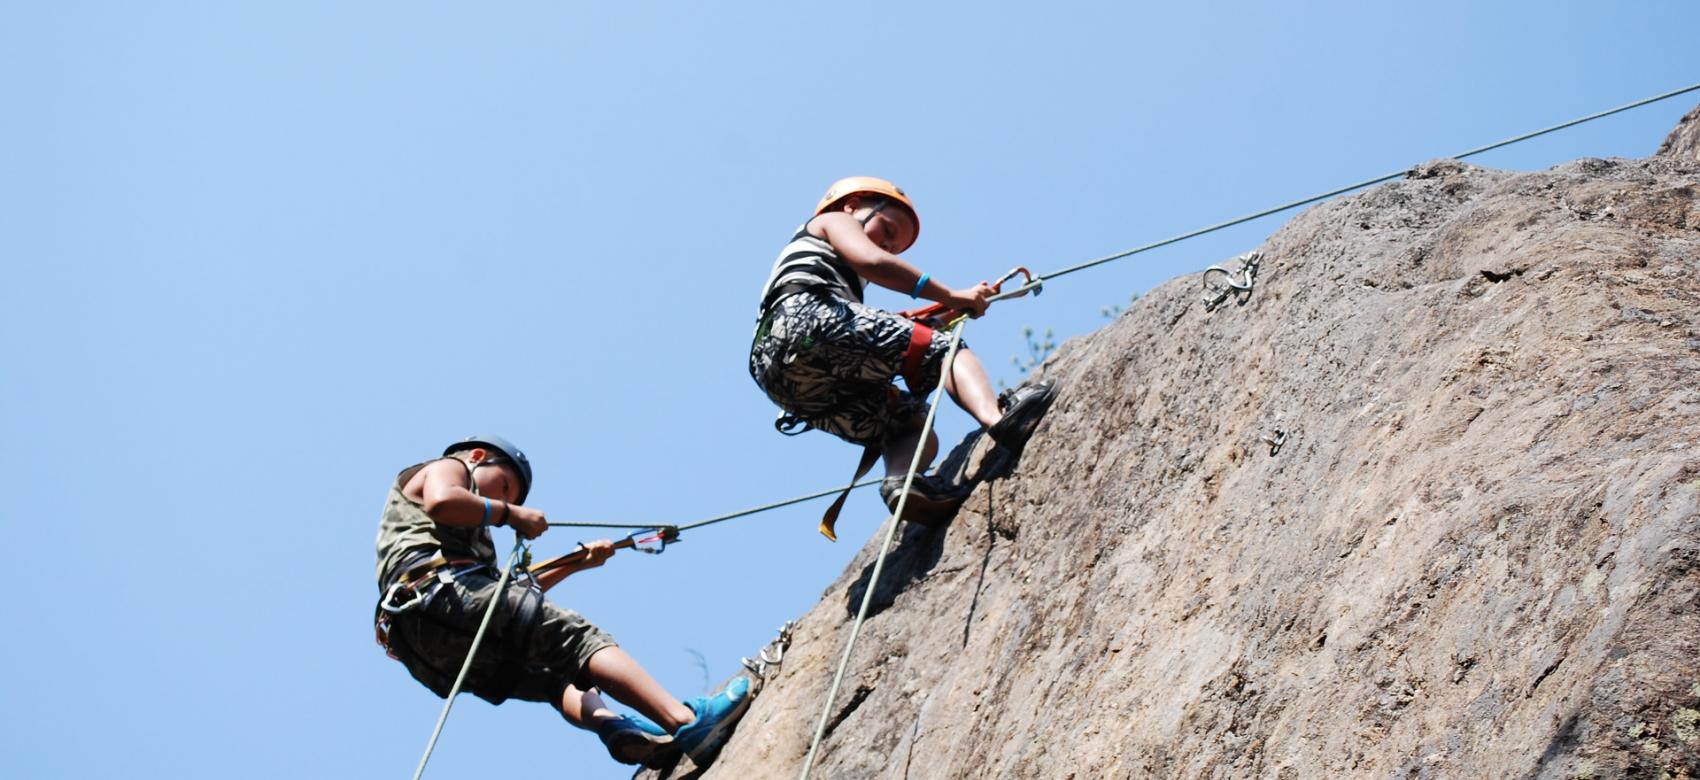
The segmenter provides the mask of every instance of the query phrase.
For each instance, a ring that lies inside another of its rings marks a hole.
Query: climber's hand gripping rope
[[[629,549],[648,554],[661,554],[669,544],[678,542],[680,537],[678,526],[667,525],[639,530],[612,544],[614,550]],[[535,577],[551,570],[582,563],[590,557],[591,551],[581,543],[580,547],[572,553],[529,566],[525,569],[531,576]]]
[[[935,329],[947,328],[966,315],[964,311],[951,309],[940,302],[922,308],[900,312],[900,316],[929,326]],[[1019,297],[1029,292],[1036,294],[1042,293],[1042,279],[1036,281],[1030,271],[1024,267],[1015,267],[991,285],[995,301],[1006,299],[1001,290],[1004,283],[1020,275],[1025,279],[1022,286],[1008,294],[1008,298]]]

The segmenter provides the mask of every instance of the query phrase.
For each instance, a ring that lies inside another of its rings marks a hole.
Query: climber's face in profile
[[[866,220],[863,224],[864,233],[875,245],[892,254],[899,254],[912,246],[918,236],[918,226],[913,215],[902,206],[877,208],[879,202],[854,196],[845,201],[844,210],[859,221]]]
[[[522,480],[512,465],[504,461],[491,461],[487,449],[475,448],[461,456],[472,467],[471,473],[478,495],[495,500],[516,503],[521,491]]]

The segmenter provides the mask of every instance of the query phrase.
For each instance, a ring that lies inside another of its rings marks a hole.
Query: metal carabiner
[[[1200,298],[1207,311],[1213,310],[1232,296],[1240,295],[1248,296],[1253,289],[1261,261],[1261,251],[1253,251],[1235,258],[1240,261],[1239,267],[1232,272],[1220,266],[1211,266],[1203,272],[1202,279],[1205,291]],[[1221,274],[1223,278],[1218,282],[1212,282],[1212,273]]]
[[[778,636],[759,651],[756,659],[740,658],[741,664],[761,680],[765,681],[770,669],[782,666],[786,650],[790,642],[796,621],[787,621],[778,631]]]
[[[802,418],[791,414],[782,412],[778,416],[774,424],[775,429],[780,433],[787,436],[795,436],[812,429],[812,425]]]
[[[669,542],[677,541],[679,537],[679,528],[670,525],[639,530],[628,536],[633,550],[648,554],[661,554]]]
[[[1021,288],[1011,293],[1010,298],[1021,297],[1029,293],[1036,296],[1042,293],[1043,287],[1043,280],[1042,276],[1036,283],[1031,272],[1024,267],[1018,266],[1012,269],[992,285],[995,294],[1001,295],[1003,284],[1019,275],[1024,278]]]
[[[380,604],[380,608],[387,613],[394,615],[401,614],[421,604],[426,598],[426,588],[419,588],[411,590],[412,598],[401,604],[393,604],[399,590],[406,587],[406,583],[396,582],[390,586]]]

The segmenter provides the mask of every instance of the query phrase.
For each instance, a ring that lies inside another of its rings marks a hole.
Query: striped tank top
[[[796,232],[781,252],[762,291],[760,310],[764,313],[771,304],[784,294],[805,288],[820,288],[837,297],[862,303],[867,281],[855,273],[850,264],[838,255],[829,242],[809,233],[805,222]]]

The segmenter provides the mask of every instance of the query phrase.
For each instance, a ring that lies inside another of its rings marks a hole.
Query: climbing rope
[[[747,509],[731,512],[688,524],[677,526],[678,531],[694,529],[815,499],[841,492],[847,489],[855,489],[879,483],[880,478],[871,478],[859,482],[855,482],[847,487],[836,487],[802,496]],[[573,527],[596,528],[636,529],[654,528],[655,524],[634,525],[591,522],[548,522],[550,527]]]
[[[465,680],[497,606],[502,603],[505,588],[520,558],[522,550],[527,548],[526,541],[515,532],[516,541],[507,563],[500,574],[493,599],[476,632],[466,658],[449,693],[412,780],[420,780],[437,743],[455,699]]]
[[[992,298],[992,302],[1016,296],[1049,280],[1224,229],[1366,187],[1404,177],[1410,169],[1405,169],[1362,181],[1198,229],[1145,245],[1078,264],[1033,279],[1021,288]],[[1700,83],[1692,85],[1496,142],[1453,155],[1450,159],[1463,159],[1636,108],[1700,89]]]
[[[941,381],[934,394],[903,484],[903,489],[881,545],[840,663],[835,674],[800,775],[801,780],[807,780],[820,744],[823,740],[829,718],[861,628],[869,610],[885,561],[904,511],[912,484],[921,464],[927,438],[930,434],[941,401],[945,383]],[[960,318],[953,323],[951,339],[940,376],[949,376],[961,341],[964,320]]]

